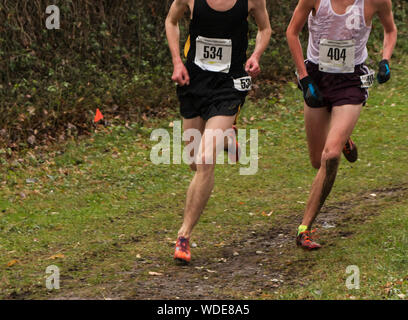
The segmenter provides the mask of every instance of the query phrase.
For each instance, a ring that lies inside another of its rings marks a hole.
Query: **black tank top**
[[[193,17],[190,23],[189,32],[190,47],[187,56],[187,66],[190,71],[199,72],[204,71],[200,66],[195,63],[197,47],[197,38],[218,39],[231,39],[232,48],[230,66],[228,72],[223,72],[231,75],[244,73],[244,65],[247,59],[246,54],[248,46],[248,0],[237,0],[235,5],[229,10],[221,12],[215,10],[208,5],[207,0],[195,0],[194,3]],[[214,48],[210,46],[206,48],[202,47],[200,51],[206,56],[213,56],[221,58],[223,53],[221,48]]]

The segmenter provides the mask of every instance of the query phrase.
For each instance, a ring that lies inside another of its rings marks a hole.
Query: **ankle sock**
[[[308,226],[306,225],[300,225],[298,228],[298,235],[303,232],[307,230],[308,228]]]

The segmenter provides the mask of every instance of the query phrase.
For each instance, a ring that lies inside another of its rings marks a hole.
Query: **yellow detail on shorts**
[[[242,104],[241,103],[238,107],[238,111],[235,118],[234,125],[236,125],[238,121],[239,116],[241,109]]]
[[[190,40],[190,35],[189,35],[184,47],[184,56],[187,58],[189,50],[190,50],[191,43]]]

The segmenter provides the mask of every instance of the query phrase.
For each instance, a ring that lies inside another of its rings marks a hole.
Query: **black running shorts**
[[[199,116],[206,121],[212,117],[217,116],[232,116],[237,114],[245,101],[248,91],[240,91],[235,88],[234,83],[234,79],[247,76],[247,73],[234,77],[229,74],[204,71],[194,73],[190,71],[190,85],[186,86],[177,86],[177,95],[180,102],[180,112],[182,117],[186,119],[191,119]]]

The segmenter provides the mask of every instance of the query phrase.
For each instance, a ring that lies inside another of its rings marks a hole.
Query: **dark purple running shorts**
[[[362,88],[362,83],[360,77],[369,73],[368,67],[363,64],[359,65],[356,65],[354,73],[327,73],[320,71],[318,65],[306,60],[305,62],[308,74],[312,78],[323,95],[324,101],[324,107],[329,107],[330,109],[335,106],[352,105],[365,105],[368,98],[368,88]]]

